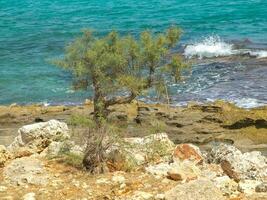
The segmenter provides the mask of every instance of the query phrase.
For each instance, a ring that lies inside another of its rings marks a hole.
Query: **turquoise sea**
[[[180,47],[185,56],[201,59],[208,57],[226,56],[247,54],[253,57],[254,61],[244,65],[236,61],[227,63],[218,62],[206,64],[198,64],[193,67],[192,76],[184,83],[172,86],[172,96],[174,103],[183,104],[189,100],[210,101],[217,99],[225,99],[234,102],[243,107],[252,107],[267,104],[267,61],[263,62],[267,56],[267,0],[189,0],[185,1],[179,0],[109,0],[41,0],[23,0],[19,1],[5,0],[0,0],[0,104],[18,103],[23,104],[44,102],[54,104],[64,103],[69,105],[83,102],[84,98],[92,96],[90,92],[75,92],[71,90],[71,75],[49,64],[49,60],[61,55],[65,45],[72,41],[75,36],[79,35],[81,29],[86,28],[94,29],[99,35],[104,34],[113,29],[118,30],[121,34],[132,33],[136,35],[141,31],[149,28],[156,32],[162,31],[171,24],[178,24],[184,31]],[[255,63],[255,60],[261,60],[261,64]]]

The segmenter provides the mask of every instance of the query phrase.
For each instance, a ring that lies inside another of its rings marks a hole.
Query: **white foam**
[[[256,99],[252,98],[244,98],[240,99],[237,99],[232,102],[235,103],[236,106],[243,108],[253,108],[263,106],[266,104],[260,102]]]
[[[223,56],[229,56],[237,53],[235,51],[233,48],[233,45],[225,42],[218,36],[210,36],[201,41],[201,42],[190,45],[187,45],[184,51],[184,55],[188,58],[191,58],[195,56],[201,59],[203,58],[207,58]]]
[[[250,51],[249,54],[252,56],[254,56],[258,58],[267,58],[267,51],[261,50],[255,50],[257,51],[252,52],[254,51]]]

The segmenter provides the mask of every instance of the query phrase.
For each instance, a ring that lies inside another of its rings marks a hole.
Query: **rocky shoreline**
[[[192,143],[202,147],[208,147],[217,142],[223,142],[234,145],[243,151],[260,150],[267,156],[267,106],[248,110],[239,108],[229,103],[219,101],[214,103],[201,105],[194,103],[189,104],[187,107],[170,107],[160,104],[145,104],[141,102],[135,102],[131,104],[112,107],[109,117],[109,121],[119,126],[123,137],[142,137],[153,133],[162,132],[166,132],[171,140],[176,144],[185,143]],[[79,143],[83,138],[82,131],[71,125],[69,122],[72,117],[79,116],[89,117],[92,116],[93,108],[91,101],[87,101],[85,105],[79,106],[48,106],[36,105],[22,106],[16,105],[4,106],[0,106],[0,144],[7,145],[11,143],[15,137],[18,129],[23,125],[46,121],[52,119],[56,119],[67,123],[75,133],[71,135],[74,140]]]
[[[46,122],[41,122],[28,125],[19,128],[18,133],[13,142],[6,147],[1,144],[0,149],[0,199],[22,199],[26,200],[43,199],[85,199],[148,200],[174,200],[178,199],[191,200],[203,200],[207,199],[221,200],[225,199],[238,200],[267,199],[267,159],[258,151],[243,153],[233,145],[222,143],[216,145],[209,151],[200,150],[196,145],[185,143],[176,145],[171,141],[166,133],[160,133],[139,137],[129,137],[117,140],[106,150],[107,158],[106,164],[107,170],[104,174],[92,175],[77,166],[73,166],[74,162],[64,162],[68,158],[79,158],[83,157],[85,147],[75,144],[71,138],[71,132],[66,123],[55,120],[50,120]]]

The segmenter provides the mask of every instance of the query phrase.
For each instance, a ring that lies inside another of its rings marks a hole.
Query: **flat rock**
[[[211,181],[203,179],[198,179],[200,180],[195,180],[188,183],[183,184],[179,184],[175,187],[169,191],[165,193],[165,199],[168,200],[208,200],[206,199],[213,200],[225,200],[225,198],[222,193]]]
[[[50,177],[43,164],[41,161],[35,158],[29,157],[22,157],[24,158],[19,158],[12,161],[5,167],[3,173],[6,181],[12,184],[17,185],[33,184],[36,185],[45,185],[47,184]]]

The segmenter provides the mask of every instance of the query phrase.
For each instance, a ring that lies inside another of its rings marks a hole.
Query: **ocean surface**
[[[151,29],[156,32],[162,31],[170,25],[175,24],[179,25],[184,31],[181,43],[178,49],[188,58],[195,58],[199,61],[192,67],[192,75],[180,84],[171,86],[171,95],[173,103],[181,105],[191,100],[203,102],[223,99],[233,102],[242,107],[254,107],[267,104],[267,62],[262,61],[267,57],[267,0],[189,0],[185,1],[179,0],[114,0],[110,1],[104,0],[44,0],[40,1],[32,0],[15,1],[7,0],[0,0],[0,104],[18,103],[22,104],[37,103],[60,104],[75,104],[83,102],[85,98],[92,96],[92,92],[74,92],[71,88],[71,75],[58,68],[49,64],[49,60],[62,55],[65,46],[77,36],[82,28],[90,28],[102,35],[114,29],[118,30],[121,34],[131,33],[136,35],[146,29]],[[205,62],[206,59],[223,56],[238,56],[251,56],[251,62],[227,61]]]

